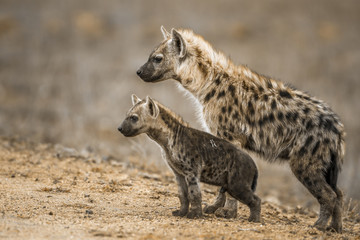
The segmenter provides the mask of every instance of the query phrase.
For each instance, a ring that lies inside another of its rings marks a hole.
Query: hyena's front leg
[[[189,209],[189,205],[188,190],[187,184],[184,176],[175,173],[176,179],[178,186],[178,190],[180,203],[181,205],[179,210],[176,210],[172,212],[172,215],[175,216],[179,216],[183,217],[183,216],[187,215]]]
[[[205,212],[203,213],[211,214],[215,212],[215,211],[221,207],[225,207],[224,206],[226,199],[226,192],[225,188],[221,187],[219,191],[218,195],[214,203],[208,206],[204,207],[203,211]]]
[[[188,194],[191,205],[189,213],[187,214],[187,218],[192,218],[201,217],[202,215],[202,208],[201,204],[202,200],[201,191],[199,185],[199,178],[192,174],[185,177],[188,187]]]

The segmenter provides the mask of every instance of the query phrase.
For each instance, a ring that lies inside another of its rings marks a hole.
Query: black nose
[[[141,75],[142,71],[143,70],[138,69],[140,70],[137,70],[136,74],[139,76]]]
[[[123,130],[121,126],[119,128],[118,126],[118,131],[121,132],[123,131],[121,130]]]

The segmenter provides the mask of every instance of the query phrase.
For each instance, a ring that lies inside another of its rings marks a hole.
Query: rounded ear
[[[165,26],[161,26],[161,31],[163,35],[164,39],[165,40],[169,38],[170,38],[171,35],[170,34],[164,27]]]
[[[135,105],[142,100],[139,98],[134,94],[131,95],[132,100],[132,104]]]
[[[148,96],[146,97],[146,101],[145,105],[149,112],[149,114],[152,118],[156,119],[159,114],[159,109],[156,103]]]
[[[173,28],[171,31],[171,35],[174,49],[178,53],[180,58],[181,58],[185,57],[186,53],[186,44],[181,34]]]

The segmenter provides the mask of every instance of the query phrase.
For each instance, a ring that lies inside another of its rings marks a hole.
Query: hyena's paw
[[[254,216],[256,215],[251,215],[248,220],[250,222],[260,222],[260,216],[258,215]]]
[[[202,213],[201,208],[199,212],[199,210],[192,210],[185,216],[190,219],[198,218],[202,217]]]
[[[332,222],[326,229],[328,231],[340,233],[342,233],[342,228],[341,224],[335,223]]]
[[[188,211],[182,210],[176,210],[172,212],[173,217],[174,216],[178,216],[183,217],[187,215]]]
[[[220,208],[218,208],[215,212],[215,216],[228,219],[232,218],[236,218],[237,216],[237,209],[234,209],[222,207]]]
[[[219,207],[212,205],[208,205],[210,206],[205,206],[203,210],[204,213],[209,214],[213,214]]]

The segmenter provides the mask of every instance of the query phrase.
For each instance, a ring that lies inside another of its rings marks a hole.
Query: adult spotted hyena
[[[254,193],[256,186],[258,174],[256,166],[251,157],[247,154],[238,149],[232,144],[225,140],[214,136],[208,133],[191,128],[177,115],[169,109],[149,97],[144,100],[132,95],[133,106],[128,112],[124,121],[118,129],[121,133],[128,137],[135,136],[145,132],[148,136],[159,144],[163,151],[163,156],[166,161],[175,174],[178,185],[180,202],[181,204],[180,210],[174,211],[172,215],[181,216],[186,216],[189,218],[199,217],[202,215],[201,200],[201,193],[199,185],[199,181],[218,186],[221,186],[221,193],[227,192],[236,199],[247,205],[250,209],[250,214],[249,221],[260,222],[261,201]],[[222,198],[217,202],[223,202],[226,200]],[[189,212],[189,202],[191,207]]]
[[[286,85],[281,82],[259,74],[242,65],[236,66],[220,52],[214,50],[212,46],[201,37],[195,34],[190,30],[173,30],[169,33],[162,27],[164,39],[160,44],[150,55],[149,59],[137,72],[138,76],[147,82],[157,82],[169,79],[173,79],[193,95],[199,104],[201,116],[205,128],[210,132],[258,155],[270,162],[277,160],[289,163],[291,170],[297,178],[320,203],[320,215],[314,226],[320,229],[326,229],[328,221],[332,216],[330,228],[342,232],[342,192],[337,186],[338,174],[342,165],[345,151],[344,136],[344,128],[337,115],[324,102]],[[236,204],[229,198],[223,209],[224,216],[228,212],[236,212]],[[232,209],[227,208],[227,203]]]

